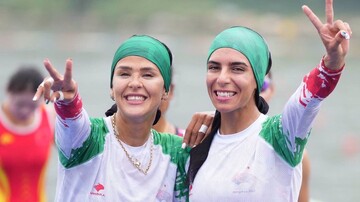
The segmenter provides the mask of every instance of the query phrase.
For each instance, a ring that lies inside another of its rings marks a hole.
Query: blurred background
[[[276,87],[275,95],[270,104],[270,114],[280,113],[287,99],[297,87],[305,74],[318,64],[325,51],[315,29],[302,12],[301,5],[306,4],[324,21],[324,0],[274,0],[270,1],[260,0],[195,0],[190,1],[140,0],[135,1],[113,0],[101,1],[89,0],[66,0],[58,1],[36,0],[0,0],[0,98],[4,97],[6,80],[20,64],[36,64],[46,73],[42,65],[43,59],[49,58],[59,71],[63,72],[66,58],[72,58],[74,62],[74,78],[78,83],[85,107],[90,115],[96,117],[103,116],[105,112],[112,104],[109,94],[110,67],[113,55],[119,44],[133,34],[149,34],[165,42],[174,53],[174,65],[175,97],[167,114],[169,119],[184,129],[195,111],[213,110],[205,85],[206,61],[207,51],[214,36],[224,29],[234,25],[248,26],[256,30],[267,39],[273,58],[273,76]],[[311,161],[311,197],[319,201],[360,201],[360,144],[359,105],[360,67],[360,44],[359,40],[360,26],[360,0],[334,0],[335,19],[342,19],[351,25],[353,33],[350,52],[347,57],[347,65],[337,89],[324,102],[320,113],[315,121],[308,147],[309,156]],[[57,154],[54,146],[47,176],[47,189],[49,202],[54,200],[56,182]]]

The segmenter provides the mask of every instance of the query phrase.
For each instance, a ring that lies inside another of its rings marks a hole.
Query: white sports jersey
[[[76,114],[76,118],[61,118],[64,114],[59,115],[56,122],[56,141],[59,151],[59,161],[56,201],[60,202],[115,201],[186,201],[188,196],[188,188],[184,185],[186,177],[185,168],[188,158],[188,150],[181,149],[182,139],[175,135],[159,133],[152,129],[152,136],[154,145],[153,152],[152,163],[147,175],[142,173],[134,167],[125,154],[119,143],[114,135],[110,117],[93,119],[89,118],[85,110],[81,109],[79,113],[73,113],[70,108],[66,114]],[[132,147],[125,145],[129,153],[139,158],[142,163],[142,167],[147,167],[150,157],[150,153],[151,137],[142,147]],[[57,105],[57,110],[64,106]],[[75,108],[82,105],[74,104]],[[80,100],[77,95],[77,100]]]
[[[190,188],[190,201],[199,202],[216,202],[221,201],[232,202],[261,202],[265,201],[286,202],[294,202],[298,200],[299,191],[301,186],[302,172],[302,154],[309,135],[312,123],[320,108],[321,102],[335,87],[339,79],[341,71],[332,71],[324,67],[322,63],[305,77],[300,86],[287,103],[282,114],[271,117],[261,114],[255,122],[251,124],[248,128],[235,134],[220,135],[217,131],[211,144],[208,156],[206,160],[199,170]]]
[[[263,123],[267,120],[267,116],[261,115],[255,122],[246,129],[238,133],[234,134],[222,135],[217,133],[212,142],[207,160],[204,163],[197,174],[194,182],[190,191],[190,201],[201,201],[214,202],[219,200],[228,202],[235,201],[237,202],[242,201],[246,202],[253,201],[269,201],[284,202],[292,201],[291,199],[298,195],[301,183],[301,163],[294,167],[290,166],[282,157],[277,154],[272,145],[265,141],[265,139],[259,135]]]

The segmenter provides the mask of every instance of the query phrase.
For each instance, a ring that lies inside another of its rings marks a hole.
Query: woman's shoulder
[[[182,142],[183,138],[174,134],[166,133],[161,133],[155,130],[152,130],[152,134],[154,135],[154,144],[161,147],[163,153],[167,155],[170,155],[173,162],[178,163],[186,163],[187,158],[188,160],[190,150],[186,149],[182,149]]]
[[[110,121],[109,117],[89,117],[91,125],[91,133],[96,133],[104,135],[108,134],[109,132],[109,131],[113,128],[109,127]]]
[[[174,134],[168,133],[159,132],[153,129],[152,128],[152,133],[154,136],[154,140],[157,140],[159,142],[163,142],[177,144],[182,144],[182,137]]]
[[[181,151],[183,150],[181,146],[182,146],[182,144],[183,138],[177,135],[169,133],[162,133],[152,129],[152,133],[154,136],[154,144],[156,145],[160,145],[163,149],[168,150],[177,151]]]

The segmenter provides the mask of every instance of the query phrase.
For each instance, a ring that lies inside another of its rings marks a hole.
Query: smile
[[[131,101],[144,101],[145,99],[145,97],[143,96],[126,96],[126,98],[125,96],[126,100]]]
[[[215,94],[219,97],[231,97],[235,95],[236,93],[235,92],[223,91],[215,91]]]

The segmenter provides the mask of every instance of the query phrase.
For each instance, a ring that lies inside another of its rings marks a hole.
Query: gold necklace
[[[115,118],[116,112],[112,117],[112,124],[114,132],[114,134],[121,147],[125,153],[130,162],[132,163],[135,168],[136,168],[141,172],[146,175],[147,175],[149,168],[151,167],[153,155],[153,138],[151,134],[151,138],[150,155],[150,159],[148,165],[145,170],[141,168],[141,162],[137,159],[134,157],[130,156],[129,152],[126,150],[120,139],[118,131],[117,131]]]

